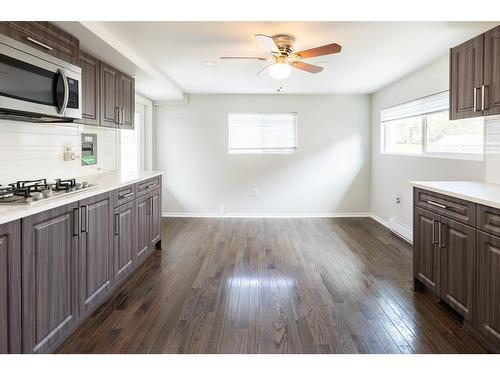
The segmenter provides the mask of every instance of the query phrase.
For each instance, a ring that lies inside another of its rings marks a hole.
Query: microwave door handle
[[[63,69],[58,69],[59,77],[62,81],[63,82],[64,94],[63,101],[59,109],[59,113],[64,114],[65,111],[67,107],[69,98],[69,90],[68,81],[66,77],[65,73]]]

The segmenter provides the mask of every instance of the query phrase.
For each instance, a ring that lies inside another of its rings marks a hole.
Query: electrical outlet
[[[401,204],[401,199],[399,193],[398,193],[396,197],[395,202],[398,206],[399,205]]]
[[[224,215],[225,213],[225,208],[224,206],[220,206],[219,209],[219,213],[220,215]]]
[[[252,189],[251,194],[251,196],[255,198],[256,197],[259,195],[259,192],[257,188],[253,188],[255,189]]]

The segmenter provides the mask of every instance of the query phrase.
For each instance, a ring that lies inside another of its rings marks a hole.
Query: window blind
[[[228,127],[229,153],[284,153],[293,152],[297,146],[297,113],[230,113],[228,120]]]
[[[386,108],[381,110],[381,122],[411,117],[434,112],[445,110],[449,108],[449,91],[445,91],[439,93],[401,104]]]

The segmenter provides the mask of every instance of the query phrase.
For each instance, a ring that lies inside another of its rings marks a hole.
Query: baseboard
[[[223,215],[214,213],[181,213],[163,212],[161,217],[173,217],[196,218],[337,218],[360,217],[371,217],[371,213],[323,213],[301,214],[253,214],[249,213],[233,214],[228,213]]]
[[[410,244],[413,244],[413,233],[412,229],[405,225],[392,218],[387,221],[383,219],[372,213],[370,217],[390,230],[396,235],[402,239]]]

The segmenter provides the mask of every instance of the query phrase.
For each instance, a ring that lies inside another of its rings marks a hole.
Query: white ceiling
[[[316,75],[294,70],[289,78],[282,81],[283,93],[371,93],[445,55],[450,48],[495,26],[496,22],[97,22],[99,29],[114,37],[125,50],[147,62],[152,69],[185,93],[274,93],[281,83],[266,73],[256,76],[257,72],[269,62],[261,61],[219,61],[218,56],[229,55],[266,56],[266,50],[253,38],[255,33],[273,34],[284,33],[293,35],[296,39],[296,51],[335,42],[343,46],[342,53],[308,60],[311,64],[322,60],[328,62],[323,71]],[[150,90],[139,82],[138,86],[144,94],[156,100],[171,99],[172,94]],[[201,63],[208,60],[220,62],[217,67],[207,68]]]

